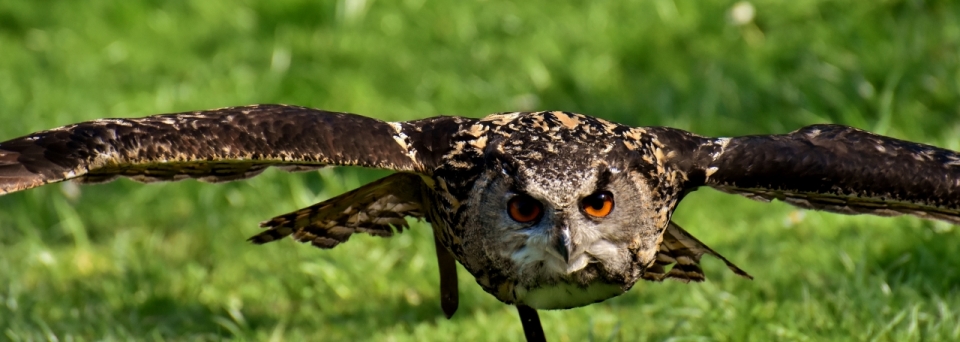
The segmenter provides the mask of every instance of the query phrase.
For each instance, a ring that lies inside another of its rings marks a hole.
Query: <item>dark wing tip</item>
[[[719,258],[726,264],[728,268],[736,274],[742,277],[750,280],[754,280],[754,277],[745,271],[741,269],[734,264],[729,261],[725,258],[719,255],[715,255]]]
[[[296,241],[305,243],[309,242],[314,246],[323,249],[330,249],[349,239],[350,233],[338,232],[332,234],[326,231],[320,230],[320,235],[308,232],[303,228],[299,228],[295,229],[287,226],[270,226],[268,229],[258,234],[247,239],[250,243],[260,245],[279,240],[291,235]]]
[[[281,239],[289,235],[289,231],[285,234],[278,230],[271,229],[262,232],[246,240],[254,244],[260,245]]]
[[[23,190],[39,186],[47,183],[42,176],[31,171],[23,164],[19,160],[21,154],[17,152],[0,149],[0,195]]]

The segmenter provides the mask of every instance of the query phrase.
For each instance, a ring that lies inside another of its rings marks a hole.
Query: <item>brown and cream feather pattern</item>
[[[838,125],[812,125],[787,134],[746,136],[729,138],[707,138],[671,128],[651,130],[665,146],[670,148],[670,162],[685,170],[689,177],[687,187],[692,189],[704,185],[760,201],[780,200],[802,208],[822,210],[846,214],[869,214],[885,216],[906,214],[960,224],[960,155],[956,152],[928,145],[878,135],[855,128]]]
[[[20,138],[0,143],[0,194],[27,189],[48,183],[71,179],[83,182],[103,182],[122,176],[145,182],[177,180],[191,178],[212,182],[235,180],[255,176],[268,167],[275,166],[294,171],[308,170],[329,165],[353,165],[413,172],[423,172],[430,169],[429,159],[413,158],[410,149],[412,144],[403,143],[410,138],[398,131],[400,126],[353,114],[330,112],[294,106],[276,105],[255,105],[194,112],[159,115],[136,119],[101,119],[39,132]],[[426,125],[418,134],[423,135],[435,134]],[[418,141],[423,151],[433,148]]]
[[[383,237],[388,237],[409,227],[406,217],[423,218],[425,211],[422,195],[424,185],[419,175],[408,173],[396,173],[334,198],[260,223],[260,227],[268,229],[248,240],[259,245],[292,235],[296,241],[307,242],[318,248],[332,248],[339,244],[347,241],[353,233],[363,233]]]

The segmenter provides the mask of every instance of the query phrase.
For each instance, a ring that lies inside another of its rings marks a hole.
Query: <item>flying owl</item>
[[[102,119],[47,130],[0,143],[0,195],[70,179],[84,183],[106,182],[122,176],[145,182],[193,179],[214,183],[249,178],[272,166],[300,172],[338,164],[395,170],[393,174],[326,201],[260,223],[266,230],[248,240],[259,245],[287,237],[321,248],[333,248],[358,232],[387,237],[408,227],[407,216],[428,221],[433,227],[439,264],[442,309],[449,318],[457,308],[456,261],[462,265],[488,294],[517,307],[528,340],[544,340],[536,309],[573,309],[626,293],[638,280],[660,281],[669,277],[688,282],[705,280],[699,261],[705,253],[721,259],[736,275],[751,276],[671,221],[672,212],[685,195],[703,186],[761,201],[777,199],[798,207],[848,214],[911,215],[960,224],[960,153],[891,138],[840,125],[812,125],[787,134],[711,138],[668,127],[631,127],[584,115],[560,111],[498,113],[479,119],[445,116],[402,122],[385,122],[361,116],[286,105],[257,105],[126,119]]]

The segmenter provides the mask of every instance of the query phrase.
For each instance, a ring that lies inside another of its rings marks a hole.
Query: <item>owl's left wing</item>
[[[663,239],[658,248],[658,252],[654,263],[645,269],[642,278],[651,281],[661,281],[668,278],[686,282],[692,281],[701,282],[705,280],[705,275],[700,265],[700,261],[703,255],[709,254],[723,261],[729,269],[738,275],[752,280],[753,277],[700,241],[691,235],[678,225],[671,221],[663,234]],[[668,272],[665,267],[672,265]]]
[[[687,180],[686,187],[691,190],[704,185],[723,191],[762,201],[777,199],[802,208],[822,210],[846,214],[869,214],[887,216],[906,214],[960,224],[960,153],[928,145],[896,139],[841,125],[812,125],[787,134],[746,136],[729,138],[706,138],[676,129],[654,128],[649,130],[665,150],[663,154],[667,160],[685,173]]]
[[[0,195],[69,179],[85,182],[105,182],[121,176],[141,181],[172,181],[190,178],[213,182],[235,180],[255,176],[268,167],[275,166],[294,171],[308,170],[330,165],[351,165],[429,174],[448,145],[448,137],[469,119],[454,117],[439,117],[407,122],[386,122],[353,114],[331,112],[295,106],[277,105],[254,105],[193,112],[159,115],[130,119],[105,119],[90,121],[39,132],[0,143]]]

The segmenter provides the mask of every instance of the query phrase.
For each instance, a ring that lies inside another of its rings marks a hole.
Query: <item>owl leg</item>
[[[545,335],[536,309],[523,305],[518,305],[517,308],[523,327],[525,337],[528,342],[546,342]]]
[[[439,269],[440,283],[441,307],[445,315],[448,319],[452,318],[458,307],[459,297],[456,261],[452,253],[443,245],[439,238],[435,235],[434,237]]]

